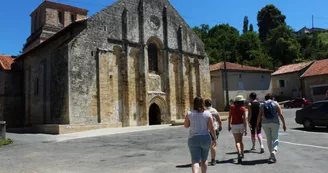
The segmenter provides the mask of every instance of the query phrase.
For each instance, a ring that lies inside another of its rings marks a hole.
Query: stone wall
[[[23,112],[21,108],[22,106],[22,91],[20,87],[22,86],[20,73],[16,71],[0,71],[0,81],[1,79],[0,86],[0,121],[6,121],[7,127],[17,127],[22,125],[23,121]]]
[[[85,27],[81,22],[72,27],[66,28],[67,32],[62,32],[51,38],[37,48],[30,51],[21,56],[17,62],[21,69],[24,80],[24,107],[24,125],[55,124],[70,124],[69,113],[69,109],[68,105],[69,101],[68,92],[68,55],[69,48],[67,44],[71,39],[73,37],[81,31]]]
[[[277,75],[272,76],[272,93],[277,96],[280,96],[292,98],[293,96],[293,89],[296,89],[298,93],[301,93],[301,81],[300,76],[304,73],[299,72],[295,72],[293,73],[289,73],[285,74]],[[284,80],[285,82],[285,87],[279,87],[279,80]]]
[[[208,62],[202,43],[167,0],[152,1],[148,0],[130,0],[128,4],[121,0],[90,17],[87,22],[87,28],[69,43],[69,63],[68,61],[70,119],[72,124],[87,123],[92,124],[101,122],[106,123],[114,123],[121,122],[123,126],[147,125],[149,120],[148,113],[150,105],[155,103],[160,107],[162,115],[162,123],[168,123],[172,119],[183,118],[187,111],[191,106],[192,100],[198,93],[210,98],[210,82]],[[159,73],[148,73],[148,58],[147,45],[153,43],[158,47],[159,67]]]
[[[314,102],[315,101],[317,101],[324,100],[326,97],[324,92],[322,95],[314,95],[313,91],[313,87],[323,86],[327,86],[328,84],[328,75],[321,75],[317,76],[314,76],[302,78],[303,91],[304,95],[305,98],[310,100]]]

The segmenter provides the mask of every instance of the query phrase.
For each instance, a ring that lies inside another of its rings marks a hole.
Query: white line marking
[[[314,145],[302,144],[289,142],[283,141],[279,141],[279,143],[284,143],[298,146],[302,146],[315,148],[324,149],[328,150],[328,147],[318,146]]]
[[[288,131],[298,132],[311,134],[315,134],[328,135],[328,133],[324,132],[310,132],[299,130],[291,130],[289,129]]]
[[[324,149],[328,150],[328,147],[319,146],[306,144],[295,143],[284,141],[279,140],[279,143],[283,143],[293,145],[299,146],[310,147],[315,148]],[[262,140],[266,141],[268,140],[264,139]],[[247,136],[247,138],[251,138],[249,137]]]

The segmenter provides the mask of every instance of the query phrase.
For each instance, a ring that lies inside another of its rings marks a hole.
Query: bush
[[[9,138],[5,140],[0,140],[0,147],[4,145],[8,145],[13,143],[13,141]]]

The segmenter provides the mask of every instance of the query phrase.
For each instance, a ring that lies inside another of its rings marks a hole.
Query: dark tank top
[[[257,120],[260,108],[260,103],[257,101],[252,101],[251,104],[251,109],[252,115],[251,120],[252,122],[256,122]]]

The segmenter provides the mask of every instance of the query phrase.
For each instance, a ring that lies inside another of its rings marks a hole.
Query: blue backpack
[[[264,117],[268,119],[271,119],[275,117],[276,116],[273,105],[272,106],[272,101],[268,101],[270,102],[264,102],[263,109],[264,113]]]

